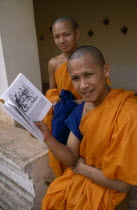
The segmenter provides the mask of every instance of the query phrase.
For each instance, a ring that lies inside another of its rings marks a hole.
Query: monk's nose
[[[62,35],[60,38],[60,43],[64,43],[65,41],[65,39]]]
[[[82,90],[86,89],[89,85],[87,80],[83,78],[83,79],[80,80],[80,89]]]

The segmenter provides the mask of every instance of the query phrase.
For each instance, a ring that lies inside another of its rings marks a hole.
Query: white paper
[[[22,125],[38,139],[42,142],[44,140],[43,135],[42,133],[34,123],[36,121],[41,121],[46,115],[50,108],[51,108],[52,104],[33,84],[21,73],[20,73],[7,90],[0,98],[0,99],[4,100],[5,103],[3,105],[5,113],[6,112]]]

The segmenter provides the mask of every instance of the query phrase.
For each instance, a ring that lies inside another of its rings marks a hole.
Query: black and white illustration
[[[19,82],[15,87],[12,93],[12,94],[9,95],[9,99],[18,106],[19,109],[25,113],[31,108],[34,103],[38,98],[38,97],[33,91],[33,90],[21,81],[19,81]]]

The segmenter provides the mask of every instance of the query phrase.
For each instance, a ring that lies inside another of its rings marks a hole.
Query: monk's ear
[[[106,77],[109,77],[110,75],[110,65],[108,64],[104,64],[104,65],[103,69]]]
[[[80,30],[78,29],[75,30],[76,39],[78,40],[80,36]]]

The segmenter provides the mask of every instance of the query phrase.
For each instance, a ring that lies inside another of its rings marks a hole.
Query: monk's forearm
[[[35,122],[35,125],[40,129],[43,134],[44,140],[46,144],[56,158],[59,160],[65,165],[69,167],[71,167],[76,164],[77,159],[78,157],[77,152],[75,155],[75,151],[73,151],[74,148],[71,149],[71,147],[66,145],[64,145],[62,144],[53,137],[46,124],[42,121],[38,122]]]
[[[108,188],[121,192],[125,192],[125,193],[129,191],[130,187],[130,185],[120,180],[108,178],[109,177],[104,176],[101,170],[94,167],[89,166],[85,164],[81,164],[80,169],[79,171],[81,175],[85,176],[95,183],[104,187]]]
[[[57,141],[52,135],[47,139],[49,140],[45,140],[45,142],[48,147],[55,157],[65,165],[68,167],[70,167],[74,165],[75,165],[76,161],[76,159],[73,154],[69,147],[66,145],[61,144],[59,141]]]

